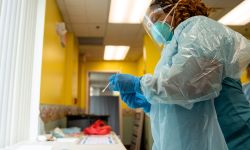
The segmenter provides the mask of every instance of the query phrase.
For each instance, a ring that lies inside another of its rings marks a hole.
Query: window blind
[[[42,49],[44,24],[45,4],[45,0],[0,0],[0,148],[6,147],[22,141],[27,140],[36,136],[38,129],[39,104],[40,80],[41,71]]]

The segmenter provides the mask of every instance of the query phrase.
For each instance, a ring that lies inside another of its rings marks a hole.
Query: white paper
[[[62,142],[71,143],[75,143],[80,139],[76,138],[57,138],[56,142]]]
[[[24,145],[19,147],[15,150],[52,150],[52,145]]]
[[[115,144],[115,142],[111,136],[109,135],[107,136],[87,136],[82,139],[80,143],[81,144],[88,144],[92,145],[103,144]]]

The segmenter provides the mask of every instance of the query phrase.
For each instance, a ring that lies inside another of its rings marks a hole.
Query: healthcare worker
[[[155,0],[151,4],[145,16],[143,24],[147,32],[162,49],[161,57],[156,67],[153,75],[147,74],[140,78],[126,74],[118,74],[110,77],[110,88],[115,91],[120,91],[122,100],[131,108],[143,108],[150,118],[151,122],[152,134],[154,141],[153,150],[250,150],[250,108],[243,93],[240,81],[241,70],[246,67],[250,60],[250,42],[240,34],[221,24],[211,19],[207,18],[208,14],[208,8],[199,0]]]
[[[243,86],[243,90],[247,100],[248,100],[249,104],[250,102],[250,82],[249,82],[244,85]],[[247,73],[247,77],[250,81],[250,63],[246,69]]]

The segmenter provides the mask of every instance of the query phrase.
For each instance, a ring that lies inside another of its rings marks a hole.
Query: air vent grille
[[[79,44],[82,45],[103,45],[104,38],[102,37],[78,37]]]

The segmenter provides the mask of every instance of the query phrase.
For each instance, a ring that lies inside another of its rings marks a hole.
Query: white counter
[[[39,142],[35,141],[25,142],[21,143],[7,149],[8,150],[126,150],[126,149],[116,134],[112,132],[110,135],[100,136],[84,136],[78,139],[74,138],[64,138],[57,140],[59,141],[47,142]],[[112,137],[112,142],[107,142],[104,140],[107,136]],[[83,142],[84,140],[86,141],[86,139],[91,139],[91,141],[85,142]],[[100,144],[95,144],[98,143]]]

